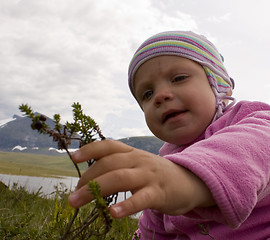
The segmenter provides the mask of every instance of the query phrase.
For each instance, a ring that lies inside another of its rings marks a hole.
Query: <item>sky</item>
[[[14,114],[21,115],[17,107],[23,103],[27,103],[36,111],[51,117],[56,113],[61,114],[63,123],[72,120],[72,110],[71,106],[75,101],[81,104],[85,114],[89,115],[96,120],[105,136],[117,139],[127,137],[152,135],[145,123],[143,113],[129,91],[127,80],[127,69],[132,56],[140,44],[149,37],[159,32],[171,30],[189,30],[204,35],[214,43],[224,57],[227,70],[235,82],[235,89],[232,95],[238,100],[262,101],[270,104],[270,72],[269,67],[270,45],[270,16],[268,11],[270,7],[270,2],[266,0],[249,1],[245,0],[180,0],[79,0],[0,0],[0,120],[11,118]]]

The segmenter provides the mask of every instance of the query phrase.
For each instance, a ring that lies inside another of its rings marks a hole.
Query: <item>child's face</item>
[[[136,73],[134,81],[135,96],[144,112],[146,121],[149,128],[155,136],[167,142],[179,145],[187,144],[191,142],[201,135],[211,122],[215,114],[216,108],[216,101],[215,96],[211,88],[204,70],[201,65],[188,59],[176,56],[159,56],[149,60],[140,66]]]

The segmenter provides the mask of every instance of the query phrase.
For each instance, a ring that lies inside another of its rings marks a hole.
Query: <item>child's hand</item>
[[[113,217],[119,218],[131,215],[147,208],[155,209],[163,213],[171,215],[178,215],[186,213],[196,207],[209,206],[215,204],[209,190],[200,179],[188,170],[166,159],[142,150],[139,150],[117,141],[104,140],[104,141],[91,143],[85,146],[72,155],[73,160],[78,163],[94,158],[98,161],[87,169],[79,181],[76,191],[70,195],[69,200],[70,205],[77,208],[93,200],[87,185],[88,182],[93,179],[98,182],[101,188],[103,196],[110,195],[117,192],[131,191],[133,195],[128,199],[110,207],[110,212]]]

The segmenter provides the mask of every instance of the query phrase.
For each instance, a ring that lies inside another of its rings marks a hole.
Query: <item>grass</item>
[[[37,154],[22,153],[6,152],[0,152],[0,173],[5,174],[15,175],[36,176],[44,177],[57,176],[55,175],[62,176],[69,176],[76,177],[78,176],[73,164],[67,155],[65,154],[62,156],[53,156]],[[81,170],[83,171],[87,168],[87,164],[80,164]]]
[[[67,195],[60,192],[56,195],[54,199],[45,199],[40,196],[40,192],[33,193],[29,193],[22,187],[15,185],[10,190],[0,184],[0,239],[33,240],[37,239],[41,240],[50,239],[59,239],[61,235],[65,232],[66,227],[72,217],[74,210],[67,203]],[[124,240],[131,239],[134,232],[137,228],[138,219],[129,218],[117,220],[113,220],[113,224],[111,230],[107,233],[106,237],[91,237],[92,240],[104,239],[113,240]],[[87,216],[93,205],[89,204],[79,210],[79,214],[76,219],[75,226],[81,225],[81,220]],[[82,234],[78,239],[86,239]]]
[[[9,189],[0,183],[0,239],[30,240],[57,239],[64,233],[66,227],[73,215],[74,209],[69,206],[67,202],[67,190],[63,192],[59,192],[54,198],[48,199],[42,198],[42,191],[32,193],[28,193],[24,187],[19,187],[16,183]],[[4,174],[48,177],[57,175],[66,176],[78,176],[71,161],[66,155],[62,156],[52,156],[36,154],[5,152],[0,152],[0,173]],[[132,236],[138,226],[138,219],[128,217],[117,220],[113,220],[112,227],[105,238],[95,237],[89,238],[92,240],[99,240],[103,239],[114,240],[125,240],[132,239]],[[92,204],[88,204],[81,208],[75,222],[75,226],[78,226],[87,215],[93,206]],[[75,239],[87,239],[82,236]],[[88,166],[84,165],[82,171]]]

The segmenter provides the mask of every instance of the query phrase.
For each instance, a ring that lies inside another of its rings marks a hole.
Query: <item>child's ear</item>
[[[230,88],[230,89],[226,94],[226,96],[230,96],[228,97],[232,96],[232,88]],[[226,106],[228,105],[229,101],[228,99],[224,99],[223,101],[225,102]]]
[[[232,88],[229,88],[231,89],[227,92],[226,96],[232,96]]]

